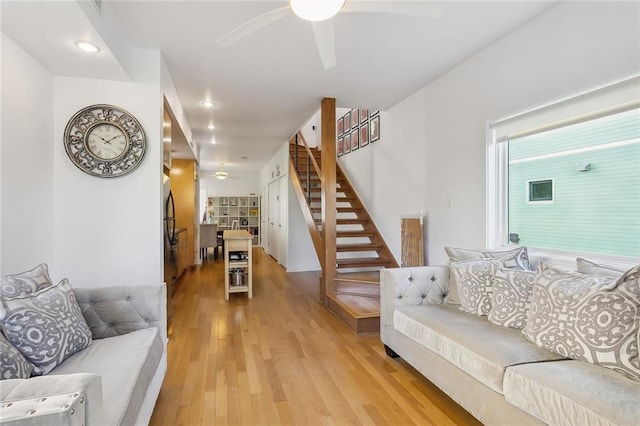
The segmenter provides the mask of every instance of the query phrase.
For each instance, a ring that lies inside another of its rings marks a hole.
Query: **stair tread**
[[[338,218],[336,222],[338,226],[339,225],[353,225],[364,224],[368,223],[368,219],[354,218]]]
[[[326,295],[344,308],[349,314],[355,318],[379,317],[380,313],[380,304],[379,299],[370,297],[344,294],[328,294]]]
[[[365,265],[369,266],[373,265],[376,266],[378,265],[383,266],[387,265],[391,262],[389,259],[377,257],[369,257],[365,258],[340,258],[336,259],[337,264],[346,266],[349,265]]]
[[[383,247],[382,243],[359,243],[357,244],[336,244],[336,248],[338,252],[357,251],[376,251],[382,249]]]
[[[338,238],[343,237],[360,237],[371,236],[375,235],[375,231],[365,230],[355,230],[343,231],[337,230],[336,234]]]

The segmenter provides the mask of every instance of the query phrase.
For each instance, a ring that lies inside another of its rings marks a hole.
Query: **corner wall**
[[[1,70],[1,101],[2,106],[0,150],[0,275],[13,274],[32,268],[41,263],[54,263],[53,213],[54,209],[53,176],[53,166],[51,162],[54,147],[49,143],[53,132],[53,78],[47,70],[4,34],[0,34]]]
[[[446,263],[445,246],[453,246],[482,248],[486,246],[486,124],[511,113],[640,71],[640,4],[633,2],[566,2],[560,4],[451,70],[440,78],[393,107],[381,116],[381,140],[339,159],[397,258],[400,252],[400,216],[425,209],[427,223],[427,251],[430,265]]]
[[[133,82],[120,82],[64,77],[54,78],[53,137],[48,138],[53,146],[53,156],[55,205],[53,210],[56,269],[78,287],[98,287],[112,285],[140,285],[163,282],[162,173],[162,93],[160,85],[160,52],[138,50],[135,55],[135,76]],[[143,126],[147,139],[147,149],[144,160],[136,170],[125,176],[109,179],[93,177],[76,168],[65,153],[62,137],[67,122],[72,115],[83,107],[97,103],[104,103],[119,106],[134,115]]]

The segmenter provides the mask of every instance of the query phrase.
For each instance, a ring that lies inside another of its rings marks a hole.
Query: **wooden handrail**
[[[311,162],[317,175],[318,175],[321,181],[322,184],[323,182],[323,177],[321,173],[320,168],[315,159],[301,131],[299,131],[296,136],[296,142],[302,141],[302,146],[304,146],[307,153],[307,155]],[[299,145],[298,142],[297,145]]]
[[[305,200],[304,193],[294,166],[290,160],[290,167],[289,174],[295,192],[296,192],[303,215],[308,226],[308,229],[317,255],[320,263],[321,269],[324,271],[323,243],[321,234],[317,227],[309,205],[310,204],[304,205],[302,200]]]

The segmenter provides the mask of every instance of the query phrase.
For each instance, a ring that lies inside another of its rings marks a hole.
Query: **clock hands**
[[[116,138],[123,136],[124,135],[119,134],[121,135],[117,135],[113,137],[108,140],[106,140],[102,139],[106,142],[104,143],[109,143],[109,145],[111,141]]]

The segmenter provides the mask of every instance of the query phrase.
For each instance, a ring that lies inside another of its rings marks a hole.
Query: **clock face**
[[[112,160],[121,156],[126,150],[128,144],[127,137],[122,129],[112,124],[104,124],[102,123],[95,126],[87,132],[86,141],[86,145],[90,153],[91,153],[99,159],[106,160]]]
[[[65,129],[64,138],[64,144],[67,154],[73,163],[81,170],[91,175],[101,177],[117,177],[129,173],[139,166],[143,159],[146,151],[146,136],[139,122],[125,110],[111,105],[101,104],[86,107],[76,113],[69,121]]]

